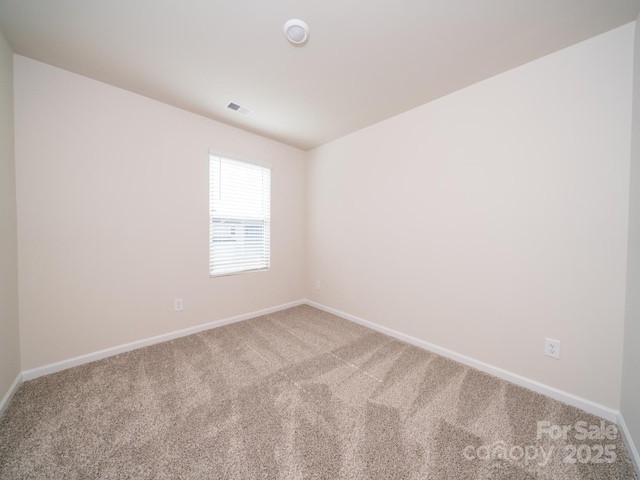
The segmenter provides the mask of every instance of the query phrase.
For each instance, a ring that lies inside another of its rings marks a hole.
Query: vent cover
[[[252,110],[248,108],[242,106],[238,104],[233,102],[229,102],[226,107],[227,108],[245,116],[248,116],[252,114]]]

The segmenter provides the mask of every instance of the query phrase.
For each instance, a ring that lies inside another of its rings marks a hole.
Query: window
[[[215,276],[267,269],[270,264],[270,176],[271,172],[269,168],[217,155],[210,154],[210,276]]]

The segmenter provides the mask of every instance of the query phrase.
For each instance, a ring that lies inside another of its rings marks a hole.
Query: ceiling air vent
[[[252,111],[251,109],[242,106],[233,102],[229,102],[226,108],[227,108],[245,116],[247,116],[251,115]]]

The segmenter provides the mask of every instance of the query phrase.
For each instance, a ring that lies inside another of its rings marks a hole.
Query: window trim
[[[208,177],[208,189],[209,195],[208,208],[209,212],[208,216],[209,226],[209,278],[214,278],[251,273],[268,271],[271,267],[271,215],[272,211],[271,204],[271,190],[273,166],[232,153],[210,149],[208,157],[207,166],[209,172]],[[220,273],[212,273],[211,252],[212,245],[211,228],[212,223],[211,206],[211,162],[213,157],[218,157],[227,159],[233,161],[244,163],[269,170],[269,214],[268,218],[269,224],[269,245],[268,266],[263,268],[259,268],[248,270],[244,270]]]

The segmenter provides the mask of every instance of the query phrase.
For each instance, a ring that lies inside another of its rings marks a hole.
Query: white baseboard
[[[640,455],[632,438],[627,426],[621,413],[619,411],[618,415],[618,419],[617,423],[622,433],[623,438],[625,442],[625,445],[631,456],[636,472],[640,472]]]
[[[636,470],[640,472],[640,456],[622,416],[620,412],[605,406],[491,365],[405,334],[318,303],[305,299],[284,304],[164,334],[95,352],[25,371],[19,374],[0,402],[0,417],[8,405],[11,399],[22,382],[129,351],[245,320],[304,304],[311,306],[367,327],[476,369],[578,408],[616,423],[621,429],[625,443],[634,463]]]
[[[304,304],[304,299],[228,318],[207,323],[129,343],[84,355],[79,356],[58,362],[28,370],[22,372],[22,379],[26,381],[88,363],[144,347],[164,342],[196,333],[264,315],[296,306]]]
[[[0,418],[8,406],[13,396],[23,381],[23,377],[22,373],[19,373],[7,392],[4,396],[0,402]]]
[[[306,299],[306,304],[370,328],[403,341],[453,360],[546,396],[581,409],[615,423],[618,423],[619,412],[611,408],[541,383],[483,362],[474,359],[445,348],[435,345],[397,331],[340,311]]]

